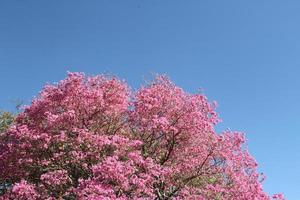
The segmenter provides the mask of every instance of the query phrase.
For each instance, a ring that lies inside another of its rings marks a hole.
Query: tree
[[[0,134],[8,130],[8,129],[13,122],[14,118],[14,115],[12,113],[3,111],[0,111]],[[9,187],[10,186],[6,183],[2,182],[0,182],[0,195],[1,195],[6,191],[7,187]],[[2,142],[1,135],[0,137],[0,141]],[[0,146],[1,148],[1,144]]]
[[[135,93],[130,90],[126,83],[114,77],[101,76],[87,77],[80,73],[69,73],[67,78],[55,85],[46,85],[38,97],[17,116],[14,123],[8,130],[1,134],[0,167],[0,182],[12,184],[0,199],[120,199],[154,199],[158,200],[177,199],[208,199],[223,200],[227,199],[254,200],[263,200],[272,199],[263,190],[261,184],[263,176],[256,171],[257,164],[248,152],[244,144],[246,139],[242,133],[227,131],[217,135],[213,127],[220,121],[215,110],[216,104],[208,102],[207,98],[201,94],[190,94],[185,92],[163,76],[159,76],[152,82],[143,87]],[[273,195],[273,199],[284,199],[281,194]]]

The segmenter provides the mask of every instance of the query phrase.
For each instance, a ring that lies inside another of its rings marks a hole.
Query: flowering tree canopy
[[[3,191],[0,199],[36,200],[43,199],[56,199],[103,200],[116,199],[120,200],[135,199],[148,199],[165,200],[169,199],[226,200],[259,200],[284,199],[280,193],[271,197],[263,191],[261,183],[263,176],[257,172],[257,164],[245,147],[245,138],[242,133],[227,131],[217,135],[213,127],[220,121],[215,111],[216,103],[210,103],[204,95],[186,93],[163,76],[159,76],[152,82],[135,92],[131,91],[126,83],[114,77],[101,76],[87,77],[80,73],[69,73],[67,78],[54,85],[46,85],[37,98],[20,113],[16,117],[9,129],[0,135],[0,181]]]

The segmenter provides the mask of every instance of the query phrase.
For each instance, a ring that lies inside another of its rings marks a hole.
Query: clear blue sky
[[[299,184],[300,176],[300,64],[300,2],[277,0],[237,1],[191,0],[187,1],[163,0],[91,0],[87,1],[65,0],[46,1],[42,0],[30,1],[0,0],[0,83],[1,87],[0,100],[0,108],[12,111],[14,106],[13,100],[22,99],[27,103],[42,87],[47,82],[55,82],[65,77],[67,71],[82,71],[88,74],[111,73],[127,80],[130,85],[136,88],[153,73],[165,73],[177,84],[189,92],[195,92],[201,87],[210,100],[216,100],[219,104],[218,110],[223,121],[218,130],[229,128],[246,132],[250,150],[260,164],[260,170],[268,176],[263,185],[268,193],[284,192],[288,200],[300,200]]]

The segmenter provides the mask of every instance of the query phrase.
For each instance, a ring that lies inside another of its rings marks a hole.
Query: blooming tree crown
[[[161,200],[172,199],[257,200],[284,199],[280,193],[270,197],[263,191],[261,183],[263,176],[257,172],[257,163],[248,152],[244,144],[246,139],[242,133],[229,131],[217,134],[213,127],[220,121],[215,110],[216,103],[210,103],[203,94],[188,94],[175,85],[167,77],[159,76],[152,82],[133,93],[126,84],[115,77],[99,76],[87,77],[81,73],[69,73],[67,78],[54,85],[46,85],[37,98],[18,115],[11,127],[0,135],[0,181],[3,191],[0,199],[27,199],[31,200],[46,199],[78,199],[82,200],[111,199],[125,200],[130,199],[157,199]]]

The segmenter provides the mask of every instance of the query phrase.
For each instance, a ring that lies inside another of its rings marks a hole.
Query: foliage
[[[12,113],[8,112],[0,111],[0,133],[6,131],[13,122],[14,118],[14,115]]]
[[[218,123],[219,119],[215,109],[216,103],[209,103],[204,95],[198,94],[188,94],[171,82],[165,77],[159,76],[152,82],[133,93],[124,82],[114,77],[101,76],[87,77],[80,73],[69,73],[67,78],[55,85],[47,85],[36,99],[17,116],[15,122],[7,132],[1,134],[0,167],[0,182],[13,184],[0,199],[117,199],[121,200],[132,199],[155,199],[159,200],[174,199],[207,199],[224,200],[229,199],[252,200],[263,200],[272,199],[263,190],[261,184],[263,177],[256,170],[257,164],[244,146],[245,140],[243,133],[227,131],[217,135],[213,126]],[[280,194],[272,196],[276,199],[284,199]]]

